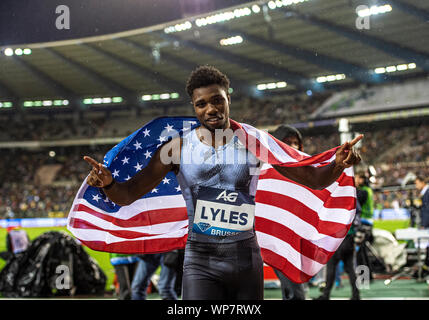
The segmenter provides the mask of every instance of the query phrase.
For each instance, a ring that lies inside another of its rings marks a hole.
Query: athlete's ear
[[[228,101],[228,105],[231,105],[231,97],[229,93],[227,95]]]

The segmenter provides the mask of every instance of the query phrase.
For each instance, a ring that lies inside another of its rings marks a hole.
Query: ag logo
[[[217,200],[219,200],[221,197],[224,201],[235,202],[237,199],[238,193],[234,192],[231,192],[228,196],[227,191],[228,190],[225,190],[219,194],[216,199]]]

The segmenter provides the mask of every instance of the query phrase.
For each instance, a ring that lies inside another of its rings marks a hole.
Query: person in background
[[[138,260],[137,256],[133,255],[125,254],[110,253],[110,263],[114,266],[115,272],[119,286],[119,300],[131,300],[131,282],[133,278]]]
[[[281,284],[282,298],[284,300],[305,300],[305,289],[304,284],[295,283],[287,278],[284,274],[277,269],[273,268],[276,274],[279,279]],[[273,136],[285,143],[298,150],[303,152],[303,147],[302,136],[300,132],[295,128],[291,126],[287,125],[280,125],[273,134]]]
[[[29,246],[31,242],[27,233],[25,230],[18,227],[7,227],[6,245],[7,251],[0,252],[0,257],[6,261],[10,260],[16,255],[25,252]]]
[[[176,273],[175,269],[164,264],[164,260],[169,253],[151,254],[146,254],[140,257],[137,268],[132,283],[132,300],[146,300],[147,296],[147,289],[153,275],[159,266],[161,266],[161,271],[158,286],[158,292],[163,300],[178,300],[177,294],[175,290]]]
[[[416,189],[419,191],[421,199],[420,214],[421,219],[419,229],[429,229],[429,187],[425,180],[422,176],[417,176],[415,180]],[[424,265],[422,269],[429,273],[429,245],[426,248],[426,255]]]
[[[359,204],[360,202],[362,210],[361,217],[363,219],[373,219],[374,204],[373,195],[373,190],[369,187],[367,179],[364,172],[358,172],[355,176],[355,184],[358,191],[365,191],[357,193]]]
[[[417,176],[415,180],[416,189],[420,192],[420,195],[422,202],[420,209],[421,218],[420,227],[421,229],[425,229],[429,228],[429,187],[426,182],[424,178],[421,176]]]
[[[337,266],[340,261],[343,261],[344,265],[344,269],[348,275],[352,291],[352,295],[351,300],[360,300],[360,294],[356,283],[355,262],[355,245],[354,240],[355,234],[360,222],[361,207],[359,201],[357,201],[355,218],[346,236],[340,246],[327,263],[326,286],[323,288],[322,295],[314,300],[329,300],[331,291],[334,284],[337,270]]]

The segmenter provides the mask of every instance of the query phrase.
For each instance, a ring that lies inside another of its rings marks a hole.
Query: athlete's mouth
[[[211,123],[215,123],[219,122],[224,118],[216,117],[213,117],[206,119],[206,122]]]

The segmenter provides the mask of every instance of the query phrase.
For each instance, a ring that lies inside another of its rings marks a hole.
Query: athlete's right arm
[[[118,182],[114,180],[110,171],[100,163],[88,156],[84,156],[84,160],[88,162],[93,168],[90,173],[87,182],[90,186],[102,188],[108,198],[115,203],[121,206],[128,205],[139,199],[144,195],[149,192],[159,184],[169,171],[173,170],[175,165],[180,163],[180,149],[180,139],[176,138],[166,144],[155,153],[148,165],[127,181],[122,182]],[[173,161],[165,161],[161,155],[167,154],[172,157],[167,160],[175,159]],[[168,150],[166,154],[165,150]],[[175,151],[179,151],[177,154]]]

